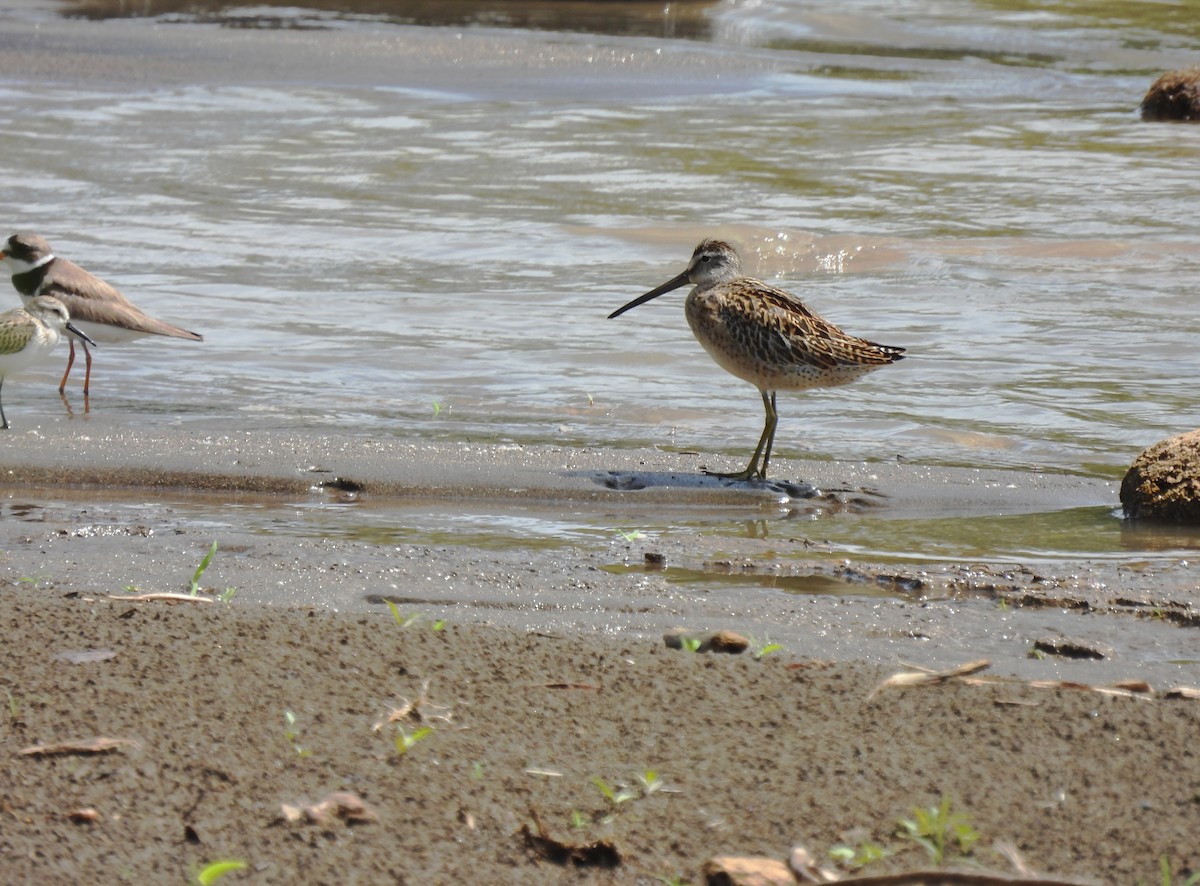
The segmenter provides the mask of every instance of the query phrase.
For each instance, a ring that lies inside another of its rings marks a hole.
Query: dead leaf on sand
[[[19,751],[19,755],[34,756],[45,756],[75,754],[93,754],[106,753],[125,747],[140,747],[140,743],[135,740],[98,736],[93,738],[67,741],[48,745],[37,745],[28,747]]]
[[[990,660],[981,659],[946,670],[936,671],[909,664],[918,670],[896,674],[886,679],[873,689],[868,698],[872,698],[885,688],[900,688],[936,684],[963,678],[989,668],[991,664]]]
[[[621,864],[622,859],[614,844],[606,840],[601,840],[588,844],[568,844],[550,837],[535,809],[529,810],[537,829],[536,835],[527,824],[523,824],[519,832],[523,837],[527,846],[543,859],[564,866],[568,864],[581,867],[616,868]]]
[[[1200,688],[1181,686],[1169,689],[1164,693],[1164,697],[1169,699],[1178,698],[1200,700]]]
[[[351,825],[378,821],[378,816],[361,798],[350,792],[340,791],[330,793],[320,802],[307,806],[281,805],[283,817],[289,823],[304,821],[324,826],[328,824],[333,816]]]
[[[118,653],[114,650],[106,648],[102,649],[74,650],[63,650],[55,653],[54,658],[58,660],[73,664],[79,664],[101,662],[114,658]]]
[[[96,822],[100,817],[99,811],[92,807],[86,807],[73,810],[67,813],[67,818],[74,823],[89,824]]]
[[[788,866],[778,859],[763,857],[720,856],[710,859],[704,863],[702,870],[706,884],[728,884],[728,886],[790,886],[798,881]],[[810,880],[802,879],[798,882],[828,882],[823,880]]]
[[[156,592],[136,595],[104,595],[106,599],[122,601],[134,601],[138,602],[157,601],[162,601],[196,603],[212,603],[216,601],[211,597],[172,592]]]

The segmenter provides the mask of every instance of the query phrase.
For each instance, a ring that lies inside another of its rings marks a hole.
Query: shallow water
[[[659,22],[648,5],[578,4],[486,4],[475,18],[458,3],[435,22],[430,4],[362,5],[319,11],[267,6],[221,11],[139,6],[157,17],[112,23],[97,4],[85,10],[12,0],[0,54],[33,51],[33,60],[6,64],[0,84],[0,161],[12,229],[39,229],[65,255],[108,278],[152,313],[204,333],[205,343],[143,342],[98,354],[90,410],[132,425],[336,431],[353,434],[695,450],[745,459],[762,422],[757,394],[713,365],[688,333],[679,293],[610,322],[608,312],[681,270],[697,239],[715,233],[737,242],[750,272],[790,289],[849,331],[908,349],[912,358],[843,389],[781,397],[778,455],[1034,468],[1116,477],[1143,446],[1200,423],[1195,374],[1199,126],[1140,124],[1136,104],[1157,73],[1195,60],[1200,20],[1180,5],[1131,2],[732,2],[673,5]],[[68,420],[52,388],[58,363],[4,386],[9,417],[33,424]],[[956,523],[947,555],[1036,553],[1037,539],[996,542]],[[1116,520],[1092,514],[1079,553],[1121,550]],[[59,45],[90,54],[80,66],[42,59]],[[589,33],[600,10],[610,33]],[[71,421],[87,421],[76,392]]]

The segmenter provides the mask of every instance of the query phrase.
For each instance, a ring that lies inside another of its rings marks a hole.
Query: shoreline
[[[237,604],[388,616],[387,602],[423,619],[576,636],[594,633],[651,640],[672,629],[730,630],[816,658],[890,666],[907,661],[943,669],[986,656],[999,674],[1100,684],[1139,677],[1161,687],[1200,682],[1200,666],[1191,654],[1190,627],[1200,622],[1189,569],[1168,552],[1126,565],[1127,557],[1072,555],[1045,560],[938,554],[935,539],[914,528],[931,550],[874,557],[821,539],[838,527],[877,526],[903,540],[906,527],[934,524],[1107,511],[1116,507],[1115,483],[1073,476],[888,464],[776,462],[772,467],[805,483],[732,484],[699,474],[700,456],[651,450],[615,451],[260,433],[199,435],[158,431],[101,431],[94,427],[7,434],[0,442],[8,482],[0,538],[8,581],[76,593],[185,590],[196,567],[214,541],[220,546],[204,579],[205,588],[237,588]],[[1032,654],[1057,636],[1079,654]],[[617,531],[622,526],[661,527],[648,534]]]

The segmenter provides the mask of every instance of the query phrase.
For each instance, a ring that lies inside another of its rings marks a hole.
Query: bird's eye
[[[710,255],[702,255],[701,257],[701,261],[706,263],[712,260]]]

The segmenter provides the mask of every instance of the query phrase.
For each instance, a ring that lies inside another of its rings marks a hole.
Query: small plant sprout
[[[687,881],[680,875],[676,875],[672,876],[660,876],[654,878],[667,886],[688,886]]]
[[[1170,862],[1166,855],[1162,855],[1159,860],[1160,876],[1160,882],[1161,886],[1173,886],[1173,881]],[[1196,872],[1189,875],[1187,879],[1182,881],[1178,886],[1197,886],[1200,882],[1200,872]]]
[[[857,846],[843,845],[834,846],[829,852],[830,857],[841,867],[851,870],[857,870],[869,864],[883,859],[891,853],[879,845],[867,841]]]
[[[912,818],[902,818],[898,820],[897,836],[911,840],[924,848],[934,864],[941,865],[945,859],[947,850],[953,850],[962,855],[968,855],[980,836],[969,823],[964,813],[951,810],[951,803],[948,796],[944,796],[938,805],[925,808],[914,807]]]
[[[15,720],[19,717],[20,702],[10,689],[6,688],[7,705],[9,713],[10,719]]]
[[[234,859],[213,862],[199,869],[194,876],[194,882],[200,886],[210,886],[229,873],[245,869],[247,865],[245,861]]]
[[[587,817],[580,810],[572,810],[570,814],[570,824],[573,829],[579,830],[584,829],[587,825]]]
[[[637,777],[642,786],[644,796],[648,797],[660,790],[664,787],[664,783],[656,771],[647,768],[641,773]]]
[[[692,636],[693,637],[685,637],[681,638],[681,648],[689,652],[696,653],[699,651],[702,644],[701,638]]]
[[[638,529],[628,530],[617,529],[617,533],[625,542],[632,542],[640,539],[644,537],[644,534]]]
[[[403,726],[397,726],[398,733],[395,740],[395,746],[397,754],[402,756],[408,752],[413,746],[433,732],[432,728],[427,726],[418,727],[411,732],[404,729]]]
[[[313,751],[303,748],[299,743],[299,730],[296,725],[298,720],[296,716],[291,710],[284,710],[284,716],[286,725],[284,733],[285,738],[292,744],[299,757],[303,758],[311,755]]]
[[[594,406],[594,399],[592,393],[586,393],[589,408]]]
[[[437,399],[432,402],[433,411],[433,415],[435,418],[439,416],[442,410],[442,405]]]
[[[752,639],[752,656],[754,660],[758,661],[773,653],[783,649],[782,643],[772,642],[768,636],[762,642]]]
[[[616,789],[611,786],[600,777],[596,776],[591,781],[609,802],[614,807],[618,806],[623,803],[636,798],[637,794],[634,790],[627,788]]]
[[[189,587],[189,592],[191,596],[196,596],[201,589],[200,582],[205,572],[209,567],[216,554],[218,547],[218,543],[215,539],[212,544],[196,569],[191,580]]]
[[[483,763],[479,761],[475,761],[472,766],[471,777],[476,780],[482,780],[484,777],[484,768]]]
[[[392,600],[385,600],[386,603],[396,623],[402,628],[406,628],[417,622],[421,617],[420,613],[414,613],[406,616]]]

